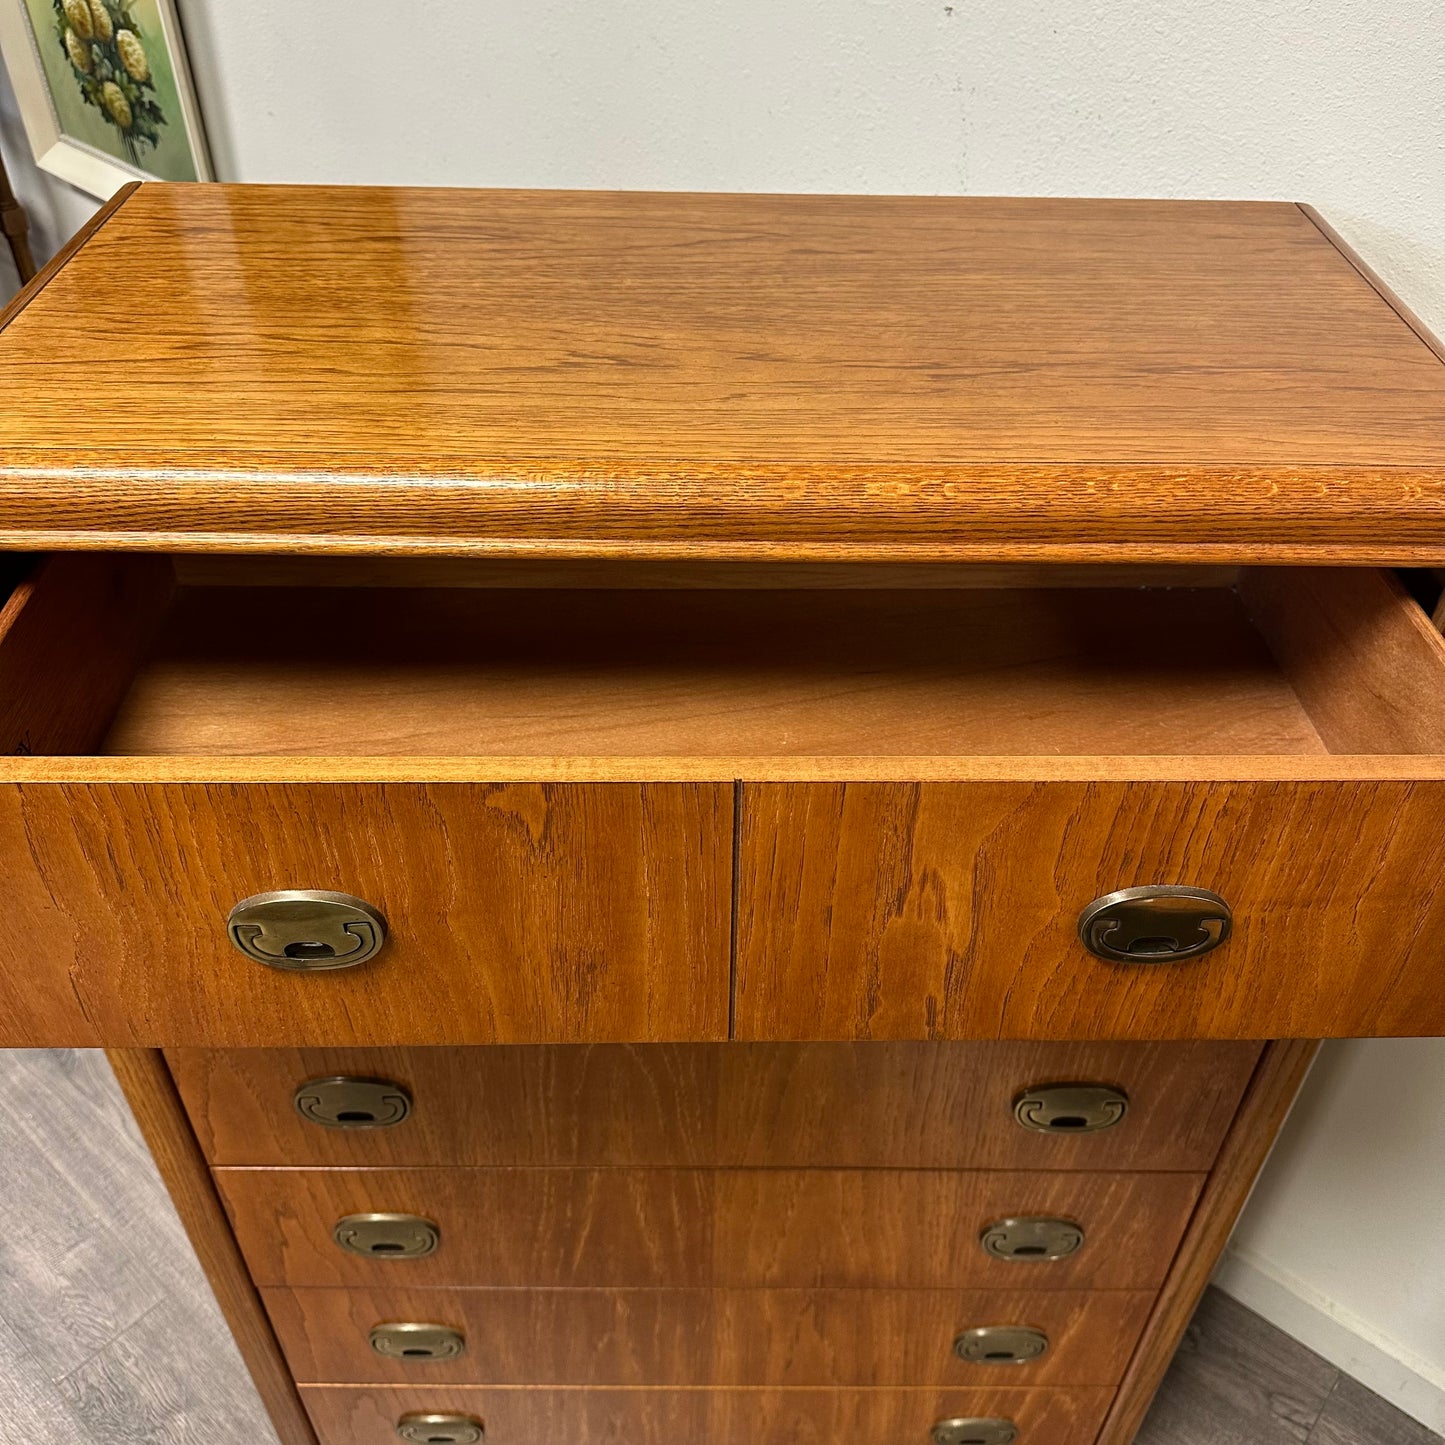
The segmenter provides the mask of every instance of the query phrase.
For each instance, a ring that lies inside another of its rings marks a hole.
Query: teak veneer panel
[[[671,1445],[705,1441],[712,1445],[835,1445],[840,1439],[867,1442],[924,1441],[939,1418],[998,1415],[1016,1420],[1021,1440],[1046,1445],[1092,1445],[1111,1393],[1107,1388],[1036,1390],[1002,1387],[973,1390],[587,1390],[421,1387],[364,1390],[310,1386],[302,1393],[323,1445],[395,1445],[395,1423],[402,1413],[419,1410],[454,1410],[484,1420],[488,1445],[531,1445],[543,1441],[565,1441],[572,1445]]]
[[[596,1386],[989,1387],[1004,1377],[1011,1387],[1116,1385],[1155,1299],[1149,1291],[743,1290],[473,1290],[381,1289],[268,1289],[264,1299],[296,1379],[303,1382],[409,1385],[458,1384]],[[447,1324],[464,1332],[467,1352],[457,1360],[424,1362],[385,1359],[369,1348],[368,1333],[375,1324],[396,1320]],[[1040,1359],[1018,1367],[970,1363],[957,1357],[952,1343],[962,1329],[999,1324],[1026,1325],[1046,1331],[1050,1347]]]
[[[479,1049],[168,1050],[167,1056],[207,1158],[219,1166],[684,1166],[1205,1170],[1209,1168],[1260,1052],[1258,1043],[1033,1043],[942,1043],[491,1046]],[[392,1080],[410,1090],[414,1110],[400,1126],[338,1131],[305,1121],[293,1106],[293,1092],[302,1081],[339,1074]],[[1122,1124],[1093,1134],[1037,1133],[1016,1124],[1012,1103],[1029,1086],[1063,1083],[1103,1083],[1124,1089],[1131,1103]]]
[[[1306,212],[1291,204],[1176,201],[640,194],[144,184],[126,198],[0,331],[0,391],[17,401],[0,416],[0,543],[16,546],[733,557],[1072,560],[1439,560],[1445,553],[1445,364]],[[147,387],[109,398],[103,438],[74,386],[101,335],[122,331],[147,314]]]
[[[56,555],[31,564],[0,607],[0,752],[22,756],[96,752],[173,597],[173,572],[166,559]]]
[[[1224,589],[1041,589],[821,592],[528,592],[473,589],[203,588],[181,592],[102,749],[120,755],[516,756],[937,754],[1310,754],[1324,751],[1309,717],[1232,591]]]
[[[726,1038],[728,1024],[732,787],[695,784],[96,785],[0,785],[0,885],[13,925],[0,947],[0,974],[13,982],[0,1001],[0,1045],[403,1043],[413,1044]],[[291,887],[334,889],[367,899],[387,916],[389,940],[375,960],[360,967],[310,975],[266,968],[243,957],[229,942],[225,920],[233,903],[259,892]]]
[[[1240,568],[1226,565],[951,563],[808,562],[689,559],[666,561],[606,558],[521,558],[478,555],[270,554],[189,553],[170,556],[178,584],[190,587],[403,587],[478,587],[492,589],[603,589],[680,591],[743,590],[880,590],[984,588],[1230,587],[1236,582]]]
[[[1202,1175],[859,1170],[501,1169],[450,1168],[347,1170],[226,1168],[213,1171],[254,1276],[259,1285],[336,1286],[684,1287],[1144,1289],[1161,1281],[1202,1184]],[[378,1211],[420,1214],[437,1222],[443,1240],[432,1256],[378,1261],[344,1252],[330,1237],[333,1224],[347,1214]],[[978,1244],[982,1229],[1001,1217],[1058,1214],[1083,1224],[1087,1240],[1075,1254],[1061,1260],[1023,1263],[992,1258]]]
[[[1336,754],[1445,753],[1445,640],[1427,613],[1409,598],[1397,577],[1369,569],[1244,568],[1240,580],[1242,599],[1308,713],[1323,744]]]
[[[741,795],[735,1031],[738,1038],[1168,1038],[1406,1036],[1445,1032],[1437,942],[1445,928],[1445,894],[1438,885],[1444,788],[1439,782],[1021,782],[746,784]],[[1090,900],[1118,889],[1156,883],[1197,885],[1222,894],[1235,912],[1233,938],[1204,957],[1179,965],[1117,965],[1092,957],[1075,936],[1078,913]]]

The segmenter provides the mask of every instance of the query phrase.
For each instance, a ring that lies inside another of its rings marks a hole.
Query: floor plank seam
[[[76,1374],[89,1368],[104,1354],[168,1303],[168,1296],[163,1296],[144,1309],[139,1315],[129,1321],[112,1336],[92,1351],[83,1359],[58,1376],[51,1377],[51,1383],[58,1388],[73,1378]]]

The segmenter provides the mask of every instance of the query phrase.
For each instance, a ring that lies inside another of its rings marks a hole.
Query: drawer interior
[[[34,665],[115,675],[93,691],[91,741],[63,737],[28,750],[133,756],[626,757],[1288,756],[1436,751],[1445,694],[1445,647],[1426,614],[1391,575],[1368,570],[1252,569],[1236,574],[1183,569],[1143,586],[1117,568],[1092,586],[1088,572],[990,569],[950,586],[490,586],[485,568],[458,582],[370,560],[361,586],[333,568],[310,575],[304,563],[251,585],[243,567],[178,567],[163,559],[68,558],[41,572],[31,606],[64,589],[83,565],[148,568],[145,586],[123,578],[102,638],[56,639]]]

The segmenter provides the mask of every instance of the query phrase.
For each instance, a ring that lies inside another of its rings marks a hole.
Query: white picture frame
[[[160,59],[168,74],[166,105],[179,113],[164,119],[170,130],[166,145],[173,156],[181,139],[195,175],[176,175],[146,168],[146,150],[131,146],[133,157],[113,153],[66,131],[52,86],[57,66],[53,58],[48,72],[39,46],[58,43],[54,33],[36,34],[35,11],[50,9],[54,0],[0,0],[0,51],[13,86],[20,114],[35,162],[42,169],[96,197],[106,200],[128,182],[151,179],[214,179],[174,0],[130,0],[131,8],[143,5],[147,19],[155,22],[142,33],[148,51],[162,45],[165,54]],[[74,114],[78,102],[66,96],[62,100]],[[116,149],[121,149],[121,131],[116,130]]]

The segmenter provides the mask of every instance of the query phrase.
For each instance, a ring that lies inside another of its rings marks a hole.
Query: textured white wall
[[[1434,1429],[1445,1435],[1445,1040],[1354,1041],[1325,1047],[1234,1236],[1218,1279],[1222,1286]]]
[[[827,0],[739,0],[706,8],[659,0],[415,0],[405,8],[380,0],[306,8],[287,0],[180,0],[220,174],[240,180],[839,191],[1179,195],[1309,199],[1319,207],[1426,319],[1445,333],[1445,0],[1217,0]],[[1397,1389],[1376,1370],[1370,1381],[1423,1414],[1445,1370],[1445,1043],[1340,1045],[1329,1051],[1240,1231],[1241,1265],[1227,1279],[1336,1357],[1349,1354],[1320,1322],[1345,1320],[1402,1372]],[[59,187],[19,175],[29,199],[41,198],[43,240],[56,240],[87,208]],[[1426,1126],[1379,1123],[1406,1097]],[[1287,1284],[1270,1297],[1263,1278]]]

